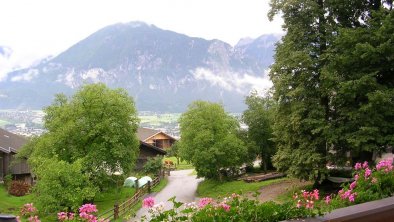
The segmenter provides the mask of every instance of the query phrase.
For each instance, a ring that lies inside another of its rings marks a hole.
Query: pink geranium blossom
[[[326,204],[330,204],[331,202],[331,196],[329,195],[325,197],[325,202]]]
[[[362,167],[361,163],[356,163],[354,167],[356,171],[357,170],[360,170]]]
[[[230,210],[230,206],[225,203],[221,203],[220,206],[221,207],[225,210],[224,211],[228,212]]]
[[[355,181],[350,184],[350,189],[353,190],[357,185],[357,181]]]
[[[376,165],[376,169],[379,170],[383,170],[387,173],[393,170],[393,161],[391,160],[383,160],[381,161]]]
[[[148,197],[144,199],[143,202],[143,207],[148,208],[152,208],[154,206],[155,202],[154,198],[152,197]]]
[[[198,206],[199,208],[203,208],[207,205],[211,203],[212,203],[213,199],[211,198],[201,198],[199,201]]]
[[[372,171],[368,168],[366,168],[364,175],[364,176],[366,179],[371,175]]]

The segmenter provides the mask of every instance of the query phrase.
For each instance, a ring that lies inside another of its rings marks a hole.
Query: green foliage
[[[8,174],[4,176],[4,179],[3,177],[5,188],[6,186],[7,190],[12,181],[12,175],[10,174]]]
[[[111,175],[115,172],[121,172],[127,174],[133,169],[139,150],[139,144],[136,134],[138,123],[137,115],[132,98],[123,90],[117,89],[111,90],[101,83],[83,86],[74,96],[69,99],[64,95],[57,95],[53,104],[45,109],[44,125],[48,132],[37,138],[32,139],[23,149],[20,153],[20,157],[29,157],[29,163],[38,179],[38,183],[35,191],[39,204],[49,210],[53,210],[61,208],[74,207],[81,205],[84,200],[93,198],[96,191],[104,189],[112,180]],[[60,171],[71,176],[57,177]],[[74,182],[71,178],[76,177]]]
[[[69,163],[51,158],[53,159],[43,159],[43,162],[41,166],[35,169],[38,176],[39,175],[37,183],[34,187],[35,202],[41,211],[48,213],[52,213],[61,210],[65,211],[74,210],[74,211],[86,200],[92,200],[98,190],[89,179],[88,175],[82,173],[82,160],[75,161],[74,163]]]
[[[150,221],[154,222],[157,221],[214,221],[239,221],[268,222],[283,221],[283,220],[299,218],[310,216],[308,210],[297,208],[291,203],[279,204],[272,202],[259,203],[258,201],[241,198],[237,195],[233,195],[220,202],[215,201],[209,198],[203,198],[197,206],[178,202],[173,198],[169,199],[174,203],[174,208],[166,211],[161,211],[154,208],[150,210],[152,217]]]
[[[181,164],[180,163],[180,158],[179,147],[178,142],[175,142],[170,148],[167,152],[168,155],[171,156],[175,157],[177,161],[177,165]]]
[[[112,208],[113,208],[115,203],[121,203],[132,197],[135,193],[136,190],[129,187],[108,187],[107,189],[103,191],[96,194],[94,199],[94,203],[97,207],[97,208],[100,212],[104,212]]]
[[[230,169],[236,169],[245,162],[247,151],[242,140],[238,138],[237,134],[239,127],[237,120],[226,113],[221,105],[203,101],[197,101],[189,105],[187,112],[183,113],[180,119],[181,138],[180,142],[180,152],[183,159],[193,164],[198,176],[208,178],[221,179],[223,175],[220,171]]]
[[[249,142],[253,142],[257,147],[257,149],[253,149],[253,145],[249,152],[254,153],[253,161],[257,155],[260,155],[262,159],[262,165],[265,170],[272,165],[271,158],[276,151],[274,142],[272,140],[273,136],[272,131],[273,120],[274,110],[274,101],[269,97],[261,97],[254,91],[250,95],[246,97],[245,102],[248,107],[249,108],[243,112],[242,118],[243,122],[248,126],[247,134],[245,139],[245,143]]]
[[[158,173],[162,167],[163,157],[163,156],[158,155],[158,156],[151,158],[153,157],[148,157],[148,159],[146,163],[144,164],[143,169],[144,173],[150,174],[154,174],[154,175],[158,174]]]
[[[394,128],[390,122],[394,120],[393,104],[393,88],[394,84],[392,55],[394,50],[393,39],[393,20],[392,1],[366,0],[355,1],[291,0],[271,0],[270,18],[277,14],[282,15],[285,23],[283,27],[286,33],[276,48],[275,62],[271,68],[270,76],[274,84],[274,96],[277,106],[273,130],[278,150],[273,160],[275,167],[299,178],[320,180],[328,159],[328,153],[330,149],[337,151],[332,160],[340,162],[344,161],[346,151],[367,151],[378,150],[385,146],[393,143]]]

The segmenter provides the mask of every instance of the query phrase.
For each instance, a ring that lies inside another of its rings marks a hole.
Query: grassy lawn
[[[302,190],[312,190],[312,184],[308,185],[306,185],[294,186],[289,189],[288,190],[288,191],[282,194],[278,195],[275,199],[276,202],[280,203],[284,203],[289,201],[293,201],[293,197],[294,193],[298,192],[298,193]]]
[[[181,160],[179,164],[180,165],[177,165],[177,170],[193,169],[194,169],[194,166],[190,164],[183,160]],[[163,158],[163,164],[165,160],[170,160],[174,162],[174,164],[178,164],[177,163],[177,161],[175,157],[167,157]]]
[[[98,211],[99,209],[99,214],[114,207],[115,202],[121,203],[130,198],[135,194],[135,190],[134,188],[126,187],[121,187],[119,191],[115,188],[110,189],[104,192],[98,193],[95,198],[94,203],[96,204]]]
[[[98,194],[95,199],[95,203],[99,212],[97,213],[99,214],[113,208],[115,203],[118,202],[119,204],[123,202],[132,197],[135,193],[135,188],[123,187],[121,187],[119,193],[116,188],[111,189],[103,193]],[[167,179],[162,179],[158,185],[152,189],[152,192],[158,192],[164,188],[167,184],[168,183]],[[142,206],[142,205],[141,201],[131,208],[131,215],[132,215],[139,210]],[[129,215],[125,215],[126,218]],[[123,220],[118,220],[121,221]]]
[[[1,185],[0,186],[0,213],[3,214],[15,214],[13,215],[19,214],[20,209],[24,204],[33,202],[33,198],[32,195],[27,195],[20,197],[16,197],[8,194],[3,184]]]
[[[5,125],[11,123],[5,120],[0,119],[0,127],[1,127]]]
[[[253,192],[258,191],[261,187],[280,182],[287,180],[287,178],[281,178],[259,182],[253,183],[247,183],[243,181],[225,181],[221,182],[212,180],[205,180],[199,183],[197,190],[198,197],[210,197],[215,198],[227,196],[233,193],[240,193]]]

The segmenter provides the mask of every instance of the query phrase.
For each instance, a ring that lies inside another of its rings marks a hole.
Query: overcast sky
[[[246,37],[254,38],[265,33],[281,33],[281,19],[276,19],[272,22],[268,21],[267,16],[269,0],[0,0],[0,46],[9,46],[13,52],[7,60],[0,60],[0,80],[2,72],[16,65],[25,66],[36,59],[49,55],[55,55],[65,50],[74,44],[98,30],[106,26],[119,22],[142,21],[155,25],[160,28],[171,30],[191,36],[209,39],[217,38],[233,45],[241,38]]]

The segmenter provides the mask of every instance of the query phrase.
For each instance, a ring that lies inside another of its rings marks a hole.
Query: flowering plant
[[[37,210],[34,206],[33,203],[26,203],[28,204],[24,204],[20,211],[22,218],[28,218],[26,219],[30,222],[41,222],[37,214],[38,214]],[[18,216],[17,219],[18,222],[20,222],[22,220],[21,217]]]
[[[74,222],[78,221],[91,222],[109,222],[109,220],[106,220],[98,219],[96,215],[95,214],[98,210],[97,211],[96,205],[90,204],[83,204],[79,209],[79,214],[78,214],[71,212],[61,212],[57,213],[57,218],[59,222],[67,221]],[[33,222],[41,222],[37,214],[38,214],[37,210],[34,206],[33,203],[28,203],[23,206],[20,212],[21,212],[22,217],[28,217],[26,221]],[[21,217],[18,216],[17,219],[18,222],[22,221]]]
[[[279,221],[287,219],[302,217],[304,212],[301,210],[290,204],[283,204],[283,205],[272,202],[260,203],[257,201],[244,198],[237,194],[233,194],[220,200],[215,200],[211,198],[202,198],[197,202],[188,203],[184,204],[180,202],[175,201],[175,197],[168,200],[174,204],[174,208],[168,210],[164,210],[163,203],[155,205],[149,209],[150,215],[143,218],[143,221],[149,220],[154,222],[163,221]]]
[[[369,163],[366,161],[363,163],[356,163],[354,167],[354,181],[351,182],[343,186],[343,187],[338,193],[333,202],[335,208],[344,207],[349,205],[367,202],[384,198],[390,196],[394,195],[394,179],[393,160],[381,160],[375,167],[371,167]]]

